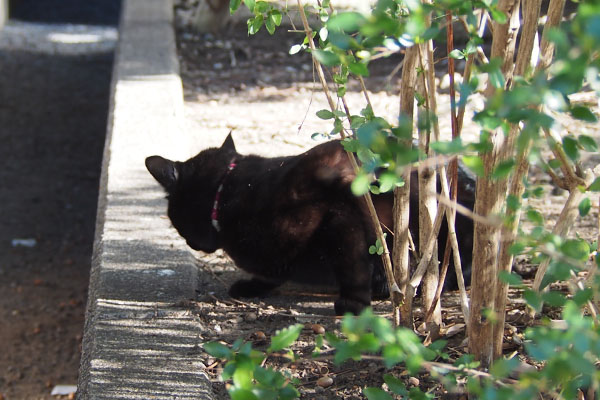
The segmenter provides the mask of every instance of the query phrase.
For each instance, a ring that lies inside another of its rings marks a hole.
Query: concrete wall
[[[0,30],[4,26],[8,19],[9,15],[8,4],[8,0],[0,0]]]
[[[182,302],[195,297],[197,270],[191,255],[184,244],[165,218],[166,204],[163,191],[146,170],[143,162],[147,156],[156,154],[184,160],[195,147],[183,126],[183,96],[175,49],[171,0],[124,0],[113,76],[111,105],[102,171],[96,230],[77,397],[81,399],[212,399],[210,384],[197,355],[200,337],[204,327],[201,321],[181,307]]]

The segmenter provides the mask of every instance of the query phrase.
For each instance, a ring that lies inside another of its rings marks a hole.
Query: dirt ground
[[[52,388],[58,384],[75,385],[77,381],[82,333],[95,221],[99,174],[105,135],[113,54],[105,52],[83,55],[66,55],[45,53],[26,49],[1,47],[0,53],[0,157],[2,164],[0,171],[0,318],[0,399],[22,400],[49,399]],[[38,1],[20,0],[11,2],[11,17],[20,21],[64,23],[72,22],[116,26],[119,6],[117,1],[89,2],[83,5],[68,1]],[[27,239],[20,243],[14,239]]]
[[[328,106],[316,80],[308,54],[288,55],[289,48],[302,40],[301,34],[286,32],[291,26],[281,27],[273,37],[263,30],[255,37],[248,37],[245,22],[242,18],[234,18],[223,32],[216,34],[199,34],[184,26],[186,6],[179,6],[177,34],[189,129],[210,134],[206,146],[219,145],[229,130],[233,130],[236,145],[242,153],[256,153],[265,155],[296,154],[324,139],[311,140],[311,135],[316,132],[324,133],[331,129],[328,121],[321,121],[313,114]],[[332,305],[335,295],[325,290],[315,294],[315,288],[284,286],[268,299],[240,302],[227,296],[227,287],[242,275],[224,254],[205,255],[197,253],[198,264],[201,269],[200,295],[191,310],[213,326],[213,333],[204,340],[216,340],[231,344],[239,337],[251,342],[259,349],[265,349],[276,330],[299,322],[306,326],[293,350],[302,357],[300,362],[288,364],[277,357],[270,357],[265,364],[287,371],[301,380],[300,390],[302,399],[362,399],[361,389],[366,386],[381,386],[385,368],[379,363],[371,361],[352,362],[337,366],[329,361],[309,359],[314,345],[314,323],[329,331],[339,332],[339,320],[333,316]],[[396,91],[399,75],[392,73],[400,60],[399,56],[393,56],[374,65],[372,76],[366,82],[376,113],[390,117],[397,114],[398,104]],[[442,300],[445,325],[442,332],[449,341],[448,352],[453,359],[465,353],[465,332],[456,293],[447,293]],[[523,353],[522,334],[528,323],[524,315],[524,305],[515,291],[510,293],[504,351]],[[550,228],[567,196],[559,190],[552,191],[547,179],[534,170],[538,183],[547,185],[548,197],[533,203],[544,211]],[[448,393],[426,375],[411,380],[400,368],[393,371],[409,386],[417,385],[435,394],[437,398],[465,398],[461,393]],[[208,368],[220,398],[227,398],[225,386],[219,379],[223,364],[203,353],[199,355]],[[591,239],[596,235],[594,226],[597,213],[579,221],[573,232]],[[449,135],[450,129],[448,118],[449,102],[447,95],[439,99],[442,134]],[[365,101],[355,85],[348,93],[349,108],[357,115]],[[520,260],[516,268],[526,280],[530,280],[535,272],[525,260]],[[373,306],[377,314],[389,317],[389,306],[385,303],[378,303]],[[484,104],[481,96],[474,96],[467,115]],[[471,122],[465,122],[464,135],[469,136],[479,132]],[[323,376],[330,376],[334,383],[325,389],[316,382]],[[442,78],[445,62],[438,63],[438,76]],[[557,318],[556,310],[546,309],[547,315]],[[592,133],[594,126],[584,126]],[[422,315],[422,310],[418,309],[416,315]]]

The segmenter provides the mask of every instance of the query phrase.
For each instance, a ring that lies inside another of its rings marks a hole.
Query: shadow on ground
[[[0,80],[0,157],[3,161],[0,176],[0,290],[0,318],[5,328],[0,330],[0,396],[9,399],[49,399],[52,386],[56,384],[76,384],[80,354],[80,345],[94,231],[99,178],[106,127],[113,57],[112,52],[91,53],[78,55],[59,55],[2,46],[0,50],[2,73]],[[121,1],[33,1],[10,1],[11,18],[29,21],[116,24]],[[34,247],[14,247],[12,239],[34,239]]]

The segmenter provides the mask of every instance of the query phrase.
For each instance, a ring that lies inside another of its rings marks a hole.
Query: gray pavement
[[[178,70],[172,21],[172,3],[164,0],[124,0],[113,78],[111,106],[100,188],[96,231],[78,391],[79,399],[210,399],[212,395],[209,381],[197,356],[204,327],[201,321],[178,306],[189,299],[194,299],[197,283],[197,270],[191,254],[164,216],[166,204],[162,190],[145,169],[144,160],[149,155],[158,154],[178,159],[186,158],[195,147],[183,126],[183,95]]]

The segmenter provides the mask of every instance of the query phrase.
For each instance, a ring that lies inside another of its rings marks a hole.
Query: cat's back
[[[302,193],[309,194],[317,191],[340,190],[344,191],[349,190],[350,185],[354,178],[355,174],[348,157],[339,140],[335,140],[320,144],[304,153],[297,156],[290,162],[288,170],[284,172],[285,189],[295,193],[294,196],[299,197]]]

